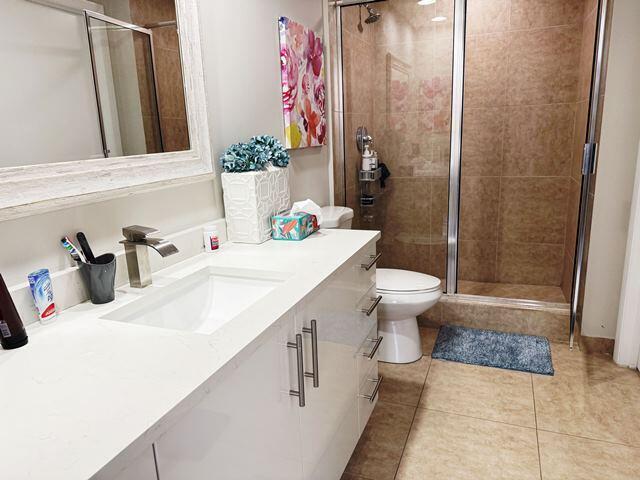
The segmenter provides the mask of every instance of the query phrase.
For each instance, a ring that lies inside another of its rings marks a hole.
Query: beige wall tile
[[[517,242],[559,244],[564,244],[564,238],[569,185],[568,179],[560,177],[553,178],[533,177],[511,177],[502,179],[501,186],[499,240],[503,242]],[[517,249],[512,247],[507,251],[511,256],[517,253]]]
[[[509,63],[507,93],[509,105],[561,103],[576,102],[577,93],[580,52],[581,26],[566,26],[537,30],[514,31],[509,34]]]
[[[497,305],[464,301],[443,301],[442,323],[456,324],[468,327],[544,336],[555,342],[568,342],[569,310],[545,309],[531,309],[514,306]]]
[[[502,171],[505,112],[505,108],[467,108],[464,112],[462,146],[462,176],[480,175],[485,176],[500,176]]]
[[[504,160],[502,174],[506,176],[566,176],[570,174],[575,116],[575,106],[571,104],[555,105],[521,106],[508,108],[505,123]]]
[[[543,27],[578,24],[582,22],[583,16],[583,11],[585,0],[511,0],[510,17],[510,27],[513,29],[529,29]]]
[[[519,316],[512,318],[498,307],[492,305],[474,302],[462,302],[448,301],[443,303],[443,323],[466,326],[467,327],[512,332],[522,332],[526,331],[526,319]]]
[[[496,278],[497,260],[497,242],[485,240],[459,240],[458,257],[459,261],[458,268],[458,280],[469,280],[479,282],[495,282]]]
[[[409,405],[414,407],[418,405],[431,360],[429,356],[425,356],[416,362],[409,364],[396,364],[379,362],[379,372],[384,378],[379,391],[380,401],[387,403]]]
[[[482,34],[506,31],[509,25],[509,14],[510,0],[468,0],[467,5],[467,30],[469,34]]]
[[[540,450],[541,471],[544,479],[562,479],[589,480],[597,478],[606,478],[612,480],[628,480],[640,478],[640,449],[580,438],[541,431],[538,435]]]
[[[187,118],[186,112],[181,62],[179,53],[169,50],[163,50],[157,49],[155,57],[156,73],[156,79],[158,90],[158,103],[160,116],[174,118]]]
[[[571,250],[565,249],[564,257],[563,274],[561,284],[561,286],[566,302],[571,302],[571,298],[573,282],[574,265],[575,257],[575,249]]]
[[[535,427],[535,419],[531,374],[445,361],[433,360],[429,372],[422,397],[420,401],[420,407],[451,413],[527,427]]]
[[[466,42],[465,78],[464,93],[465,108],[494,107],[506,105],[508,52],[508,38],[506,33],[498,33],[496,34],[475,36],[471,35],[467,37]]]
[[[497,240],[500,191],[500,177],[479,177],[463,175],[461,181],[460,229],[460,239],[493,242]]]
[[[499,283],[514,283],[540,285],[560,285],[563,271],[564,244],[556,244],[518,243],[503,242],[498,245],[498,266],[497,274]]]
[[[430,20],[436,15],[436,5],[430,5],[424,6],[418,5],[414,0],[395,0],[390,2],[381,2],[374,6],[383,14],[384,21],[377,22],[375,26],[375,40],[378,45],[385,45],[407,43],[413,43],[428,40],[431,38],[435,29],[435,23]]]
[[[586,17],[584,22],[581,43],[580,68],[580,77],[578,98],[584,101],[588,100],[590,93],[593,61],[594,57],[597,15],[595,10]]]
[[[189,150],[190,146],[188,126],[186,118],[177,118],[179,119],[161,117],[160,121],[163,141],[164,151],[168,152],[177,151]]]
[[[582,177],[582,171],[583,151],[586,140],[588,119],[588,102],[584,101],[576,104],[576,122],[573,136],[571,176],[575,181],[580,182]]]
[[[396,472],[411,425],[416,408],[404,405],[387,404],[379,400],[367,425],[345,470],[348,474],[359,475],[378,480],[393,480]]]
[[[361,38],[356,34],[345,31],[343,34],[343,77],[344,99],[344,111],[350,113],[373,113],[374,83],[374,79],[373,75],[375,50],[373,44],[363,42]]]
[[[400,480],[422,480],[426,478],[436,480],[465,479],[520,479],[539,479],[539,464],[535,429],[520,427],[428,410],[418,409],[414,423],[396,478]]]

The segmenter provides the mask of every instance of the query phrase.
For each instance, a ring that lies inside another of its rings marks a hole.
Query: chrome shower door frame
[[[460,203],[461,197],[460,188],[461,182],[464,93],[466,38],[466,14],[467,0],[454,0],[452,86],[450,144],[449,182],[447,252],[446,294],[453,295],[457,294],[458,272],[458,246],[460,222]]]
[[[97,108],[103,152],[105,159],[109,157],[110,152],[106,136],[106,131],[104,121],[104,112],[100,95],[100,91],[94,45],[91,30],[91,19],[93,19],[107,23],[126,29],[147,35],[149,39],[149,43],[151,60],[151,74],[153,79],[155,108],[158,125],[158,131],[161,150],[164,153],[164,143],[159,121],[158,85],[157,81],[153,34],[152,30],[133,24],[96,12],[89,10],[84,10],[85,23],[87,32],[89,49]]]
[[[589,206],[589,194],[596,168],[599,140],[599,134],[597,126],[601,106],[600,101],[601,86],[604,73],[605,43],[609,0],[598,0],[598,17],[596,27],[596,39],[594,47],[594,59],[592,73],[586,141],[583,152],[582,176],[577,237],[575,250],[572,292],[570,310],[570,347],[573,348],[575,337],[575,329],[582,305],[580,300],[583,283],[583,277],[586,271],[587,248],[586,244],[587,230],[592,216],[592,212]]]

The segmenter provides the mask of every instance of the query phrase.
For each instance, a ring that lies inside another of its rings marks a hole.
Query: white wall
[[[3,22],[0,31],[0,62],[2,66],[0,77],[0,90],[2,94],[2,109],[0,113],[0,167],[56,162],[103,156],[85,22],[82,16],[24,0],[3,0],[1,9]],[[101,6],[87,1],[75,0],[67,3],[76,7],[100,10]]]
[[[257,134],[269,134],[284,141],[280,70],[278,28],[277,21],[280,16],[287,16],[311,28],[321,35],[323,31],[323,0],[201,0],[200,7],[205,75],[212,95],[209,99],[215,112],[211,126],[213,133],[213,151],[217,159],[227,146]],[[321,205],[329,205],[329,165],[330,155],[328,146],[291,151],[292,160],[291,173],[292,200],[297,200],[309,197]],[[215,62],[206,60],[216,58]]]
[[[277,23],[278,15],[289,16],[322,32],[322,0],[199,0],[205,79],[213,152],[216,159],[227,145],[257,134],[270,134],[282,138],[282,128]],[[58,244],[61,236],[83,230],[100,253],[120,249],[121,227],[135,223],[156,227],[167,234],[222,217],[223,213],[219,180],[162,190],[0,223],[0,271],[10,286],[25,282],[27,274],[34,269],[46,267],[55,272],[70,265],[69,257]],[[327,204],[329,196],[329,158],[328,147],[293,151],[291,170],[293,199],[310,197],[320,204]]]
[[[640,137],[640,27],[640,2],[636,0],[614,0],[609,56],[593,217],[585,290],[585,299],[582,320],[582,334],[591,337],[615,338],[620,292],[623,272],[638,144]]]

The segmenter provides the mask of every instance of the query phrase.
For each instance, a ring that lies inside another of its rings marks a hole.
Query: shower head
[[[365,19],[365,23],[370,24],[377,22],[380,18],[382,14],[367,4],[365,4],[365,8],[367,9],[369,16]]]

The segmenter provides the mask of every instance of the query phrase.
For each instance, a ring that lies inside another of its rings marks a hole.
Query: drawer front
[[[358,385],[362,385],[363,382],[366,376],[369,375],[372,368],[377,365],[380,342],[378,338],[378,333],[377,324],[374,324],[367,336],[358,350],[357,359]]]
[[[379,391],[380,385],[383,380],[378,371],[378,365],[376,361],[364,377],[359,389],[358,402],[358,419],[359,435],[362,435],[363,432],[378,400]]]
[[[359,298],[372,288],[375,284],[376,278],[376,267],[374,263],[368,271],[366,268],[371,263],[376,254],[376,247],[375,242],[371,242],[364,247],[360,252],[349,261],[347,265],[341,273],[338,280],[343,287],[352,290],[355,298]]]

